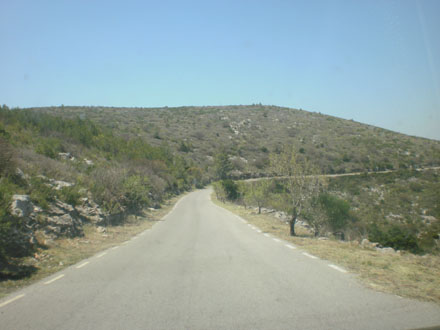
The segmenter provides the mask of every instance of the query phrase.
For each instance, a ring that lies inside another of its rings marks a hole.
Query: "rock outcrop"
[[[83,231],[82,226],[84,220],[75,208],[70,205],[58,200],[52,204],[47,211],[45,211],[47,216],[46,220],[46,224],[44,228],[45,233],[51,235],[58,237],[59,236],[73,237],[80,236],[84,235]]]
[[[8,254],[15,257],[20,257],[26,255],[26,252],[30,250],[37,242],[35,235],[36,223],[36,215],[41,209],[35,206],[28,195],[13,195],[10,207],[10,214],[15,218],[19,219],[19,221],[14,221],[15,225],[11,229],[2,244],[4,244],[5,248],[9,250]]]
[[[75,207],[76,210],[86,221],[94,224],[100,226],[107,224],[108,220],[108,215],[90,198],[81,198],[81,204]]]
[[[26,195],[20,195],[16,194],[18,195],[13,195],[10,210],[11,215],[22,218],[28,218],[31,214],[33,212],[34,206],[32,202],[31,201],[30,196]]]

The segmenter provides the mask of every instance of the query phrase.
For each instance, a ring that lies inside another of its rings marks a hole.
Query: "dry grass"
[[[37,271],[30,276],[19,280],[10,280],[0,281],[0,298],[9,294],[14,291],[24,287],[63,269],[110,247],[118,245],[145,230],[151,228],[154,224],[165,216],[182,196],[178,196],[170,200],[160,209],[153,211],[145,211],[144,215],[140,217],[129,216],[125,225],[107,227],[106,234],[98,233],[94,225],[84,225],[84,237],[69,239],[67,238],[55,240],[47,245],[47,249],[39,249],[33,256],[28,258],[22,262],[24,265],[37,267]]]
[[[288,225],[269,215],[265,214],[258,215],[252,210],[230,203],[222,203],[215,198],[213,193],[212,200],[219,205],[240,216],[263,231],[290,242],[319,257],[342,266],[350,272],[358,275],[363,284],[376,290],[395,294],[399,296],[440,303],[440,257],[432,255],[419,256],[410,253],[394,254],[385,254],[375,250],[362,248],[357,242],[344,242],[333,240],[319,240],[308,236],[308,232],[299,232],[300,237],[290,237]]]

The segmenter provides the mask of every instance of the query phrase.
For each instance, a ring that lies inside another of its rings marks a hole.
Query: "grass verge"
[[[274,236],[293,243],[302,249],[315,255],[322,259],[328,260],[343,267],[352,273],[357,274],[363,284],[373,289],[405,297],[434,302],[440,305],[440,256],[428,255],[420,256],[409,253],[395,254],[385,254],[375,250],[362,248],[357,242],[345,242],[333,240],[320,240],[310,237],[306,237],[306,233],[298,232],[299,237],[290,237],[288,225],[267,214],[257,214],[251,209],[246,209],[242,206],[231,203],[223,203],[216,199],[214,192],[211,200],[218,205],[240,216],[263,231]]]
[[[171,199],[164,204],[161,209],[153,210],[146,210],[143,215],[138,217],[130,216],[124,225],[107,227],[105,233],[99,233],[94,225],[88,224],[83,227],[84,231],[84,236],[70,239],[66,238],[57,239],[48,244],[47,249],[38,249],[34,255],[25,259],[21,263],[25,266],[36,270],[30,276],[20,279],[0,281],[0,298],[50,275],[108,248],[118,245],[145,230],[151,228],[154,224],[165,216],[182,196],[181,195]]]

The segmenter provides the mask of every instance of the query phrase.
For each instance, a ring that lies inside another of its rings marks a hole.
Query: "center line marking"
[[[279,239],[275,238],[272,239],[277,242],[281,242]]]
[[[328,265],[328,266],[343,273],[347,273],[348,272],[344,269],[335,265],[331,264]]]
[[[285,246],[291,249],[296,249],[296,247],[289,244],[285,244]]]
[[[46,282],[44,282],[45,285],[50,284],[60,279],[66,275],[62,274]]]
[[[101,258],[103,256],[107,254],[107,252],[105,252],[101,253],[101,254],[97,256],[97,258]]]
[[[310,258],[314,259],[318,259],[319,258],[315,256],[307,253],[308,252],[303,252],[302,254]]]
[[[89,265],[89,261],[87,261],[77,266],[76,268],[79,269],[87,265],[88,263]]]
[[[12,302],[24,297],[25,295],[26,294],[22,294],[18,295],[15,297],[0,304],[0,308],[5,306],[10,303],[12,303]]]

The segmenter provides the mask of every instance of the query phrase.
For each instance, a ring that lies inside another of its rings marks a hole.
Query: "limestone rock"
[[[12,215],[18,217],[29,217],[32,212],[34,208],[34,206],[31,200],[29,195],[13,195],[10,210]]]
[[[393,248],[389,247],[380,248],[378,247],[375,249],[381,252],[381,253],[388,254],[396,254],[396,252]]]
[[[102,225],[106,223],[107,223],[108,218],[107,220],[108,215],[104,212],[102,210],[91,198],[84,198],[80,201],[82,201],[81,205],[76,206],[75,208],[80,215],[87,221],[93,223],[97,225]]]

